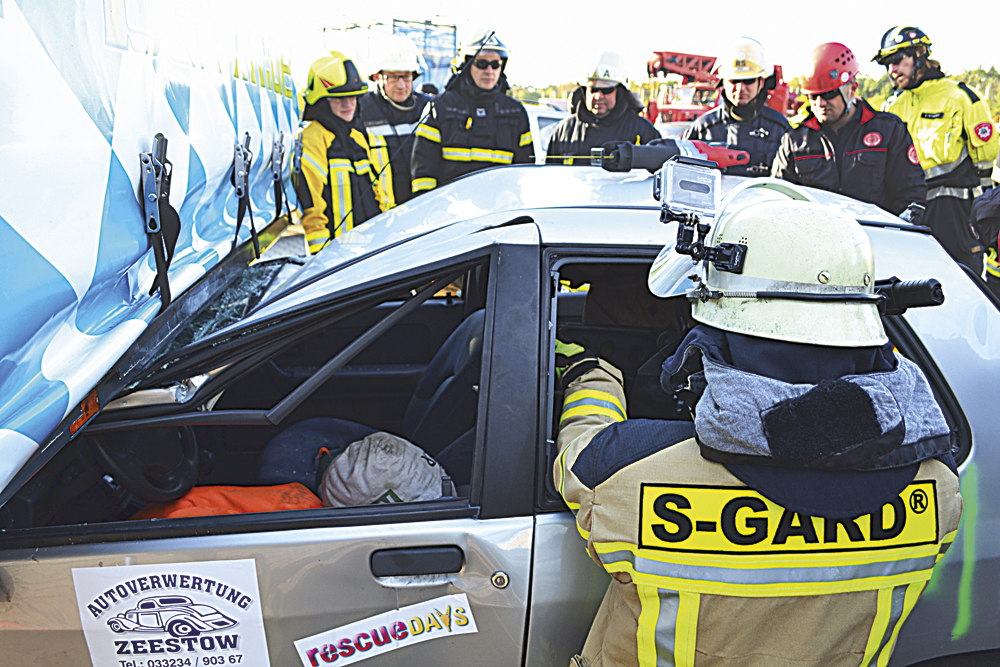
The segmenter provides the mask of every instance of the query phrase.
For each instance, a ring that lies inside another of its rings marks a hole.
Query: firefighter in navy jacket
[[[521,103],[507,96],[508,84],[503,71],[508,58],[508,50],[491,30],[473,39],[463,50],[464,64],[446,87],[446,91],[431,101],[416,132],[411,163],[413,193],[417,193],[433,189],[463,175],[492,166],[529,163],[533,162],[532,137],[527,113]]]
[[[735,46],[731,57],[727,59],[719,66],[721,105],[698,118],[684,132],[683,139],[726,144],[730,148],[749,151],[750,157],[748,164],[728,167],[724,173],[745,176],[766,176],[770,174],[772,165],[782,138],[790,126],[785,116],[767,105],[768,92],[776,85],[774,69],[768,62],[762,44],[750,38],[742,38]]]
[[[844,45],[828,42],[816,48],[812,55],[814,66],[811,75],[802,83],[802,90],[808,94],[810,109],[792,121],[793,127],[783,138],[773,166],[773,175],[792,182],[835,192],[876,205],[898,216],[912,203],[924,204],[926,185],[917,154],[906,126],[894,115],[874,110],[865,100],[853,97],[858,85],[855,78],[859,68],[853,53]],[[919,215],[912,220],[919,223]]]
[[[919,367],[896,353],[884,333],[872,288],[873,260],[869,241],[856,220],[809,201],[760,201],[744,205],[735,197],[714,223],[708,243],[737,238],[748,248],[742,274],[722,273],[710,266],[695,271],[705,299],[693,299],[692,316],[698,323],[664,364],[660,382],[669,393],[683,388],[695,395],[693,422],[628,418],[622,374],[603,360],[579,353],[562,374],[565,392],[554,470],[556,487],[572,510],[591,557],[613,578],[575,667],[738,665],[742,666],[854,667],[888,663],[901,627],[957,532],[962,506],[948,426]],[[657,296],[683,295],[690,285],[691,258],[673,253],[673,245],[653,265],[648,284]],[[783,298],[748,298],[764,284],[783,293]],[[772,179],[755,179],[745,185],[759,187]]]
[[[596,65],[572,95],[571,100],[572,115],[559,123],[553,131],[546,152],[546,163],[590,165],[591,149],[615,141],[627,142],[637,145],[649,143],[660,138],[660,134],[650,122],[638,114],[643,106],[630,91],[623,58],[617,53],[605,51],[600,56]]]

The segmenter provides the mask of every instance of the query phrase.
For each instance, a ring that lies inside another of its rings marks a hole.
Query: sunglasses
[[[807,94],[807,96],[810,100],[814,100],[820,98],[827,101],[830,101],[840,96],[840,92],[839,89],[835,89],[819,94]]]
[[[885,57],[880,60],[880,64],[887,68],[891,65],[897,65],[901,63],[907,56],[906,52],[900,51]]]
[[[475,59],[472,64],[477,68],[482,70],[486,70],[487,68],[498,69],[502,68],[502,60],[497,60]]]
[[[606,96],[611,94],[615,92],[617,86],[603,87],[589,86],[588,89],[591,94],[601,93]]]

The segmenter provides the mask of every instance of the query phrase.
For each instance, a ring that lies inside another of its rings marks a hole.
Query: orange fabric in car
[[[274,486],[260,487],[214,486],[195,487],[178,500],[168,503],[151,503],[134,515],[131,520],[221,515],[319,508],[323,507],[321,500],[303,485],[298,482]]]

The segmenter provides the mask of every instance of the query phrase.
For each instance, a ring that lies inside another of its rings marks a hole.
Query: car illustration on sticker
[[[136,608],[117,615],[107,621],[109,627],[116,633],[132,632],[167,632],[172,636],[178,638],[197,636],[203,632],[217,631],[234,626],[237,622],[211,606],[193,602],[190,597],[175,595],[145,598],[139,601]]]

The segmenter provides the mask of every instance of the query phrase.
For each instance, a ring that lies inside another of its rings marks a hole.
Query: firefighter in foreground
[[[856,98],[858,63],[850,48],[838,43],[824,43],[811,53],[812,68],[800,87],[808,97],[810,110],[793,120],[791,130],[784,136],[773,166],[773,175],[791,182],[840,193],[876,205],[896,215],[903,213],[910,204],[924,205],[926,190],[923,172],[907,126],[894,115],[874,110],[864,99]],[[911,210],[911,222],[920,223],[920,208]]]
[[[533,162],[532,137],[527,113],[521,103],[507,96],[508,85],[504,71],[508,58],[508,50],[492,30],[478,32],[462,50],[463,63],[442,94],[434,98],[416,132],[411,164],[413,193],[417,193],[435,188],[463,175],[492,166]]]
[[[724,173],[745,176],[766,176],[770,174],[772,165],[782,138],[790,126],[786,117],[766,104],[769,92],[776,84],[773,66],[768,62],[762,44],[750,38],[742,38],[735,46],[731,55],[720,64],[719,71],[723,105],[701,116],[684,131],[683,138],[722,143],[729,147],[749,151],[751,161],[746,165],[728,167]]]
[[[391,208],[412,198],[410,163],[415,131],[430,97],[413,90],[414,82],[426,69],[425,61],[411,40],[401,35],[393,35],[390,41],[390,45],[371,77],[376,84],[376,90],[360,98],[359,113],[366,132],[374,171],[385,197],[385,208]]]
[[[608,142],[619,141],[645,145],[661,137],[651,122],[639,115],[643,106],[628,89],[628,80],[623,58],[617,53],[605,51],[600,56],[595,66],[572,95],[570,103],[572,115],[559,123],[552,133],[547,150],[547,163],[575,164],[590,165],[590,148],[599,147]]]
[[[902,119],[909,128],[927,185],[927,208],[922,224],[929,226],[934,235],[954,259],[972,268],[978,273],[982,271],[982,247],[969,223],[973,199],[978,193],[977,187],[988,180],[992,161],[997,158],[1000,145],[986,101],[968,85],[945,78],[939,62],[930,58],[931,40],[917,27],[895,27],[884,33],[879,50],[873,60],[886,67],[896,89],[900,91],[884,108]]]
[[[742,273],[723,273],[710,266],[699,274],[704,299],[692,299],[695,326],[663,366],[661,385],[670,393],[682,386],[699,398],[693,408],[694,422],[629,419],[621,373],[603,360],[579,353],[562,375],[565,392],[554,475],[556,486],[573,512],[591,557],[613,577],[576,666],[646,665],[712,665],[825,667],[887,664],[901,626],[931,577],[933,566],[956,536],[962,505],[947,424],[920,368],[895,352],[884,331],[872,290],[873,260],[870,243],[858,222],[818,203],[768,200],[721,212],[707,240],[745,238],[746,254]],[[685,293],[662,277],[689,275],[692,260],[669,247],[653,265],[649,287],[659,296]],[[755,299],[744,293],[780,289],[784,298]]]
[[[293,183],[303,212],[302,221],[310,254],[318,252],[326,243],[381,212],[384,202],[384,197],[371,167],[368,144],[356,114],[358,99],[368,91],[354,63],[342,53],[334,51],[330,56],[320,58],[311,66],[304,95],[303,121],[307,122],[300,135],[293,160]]]

